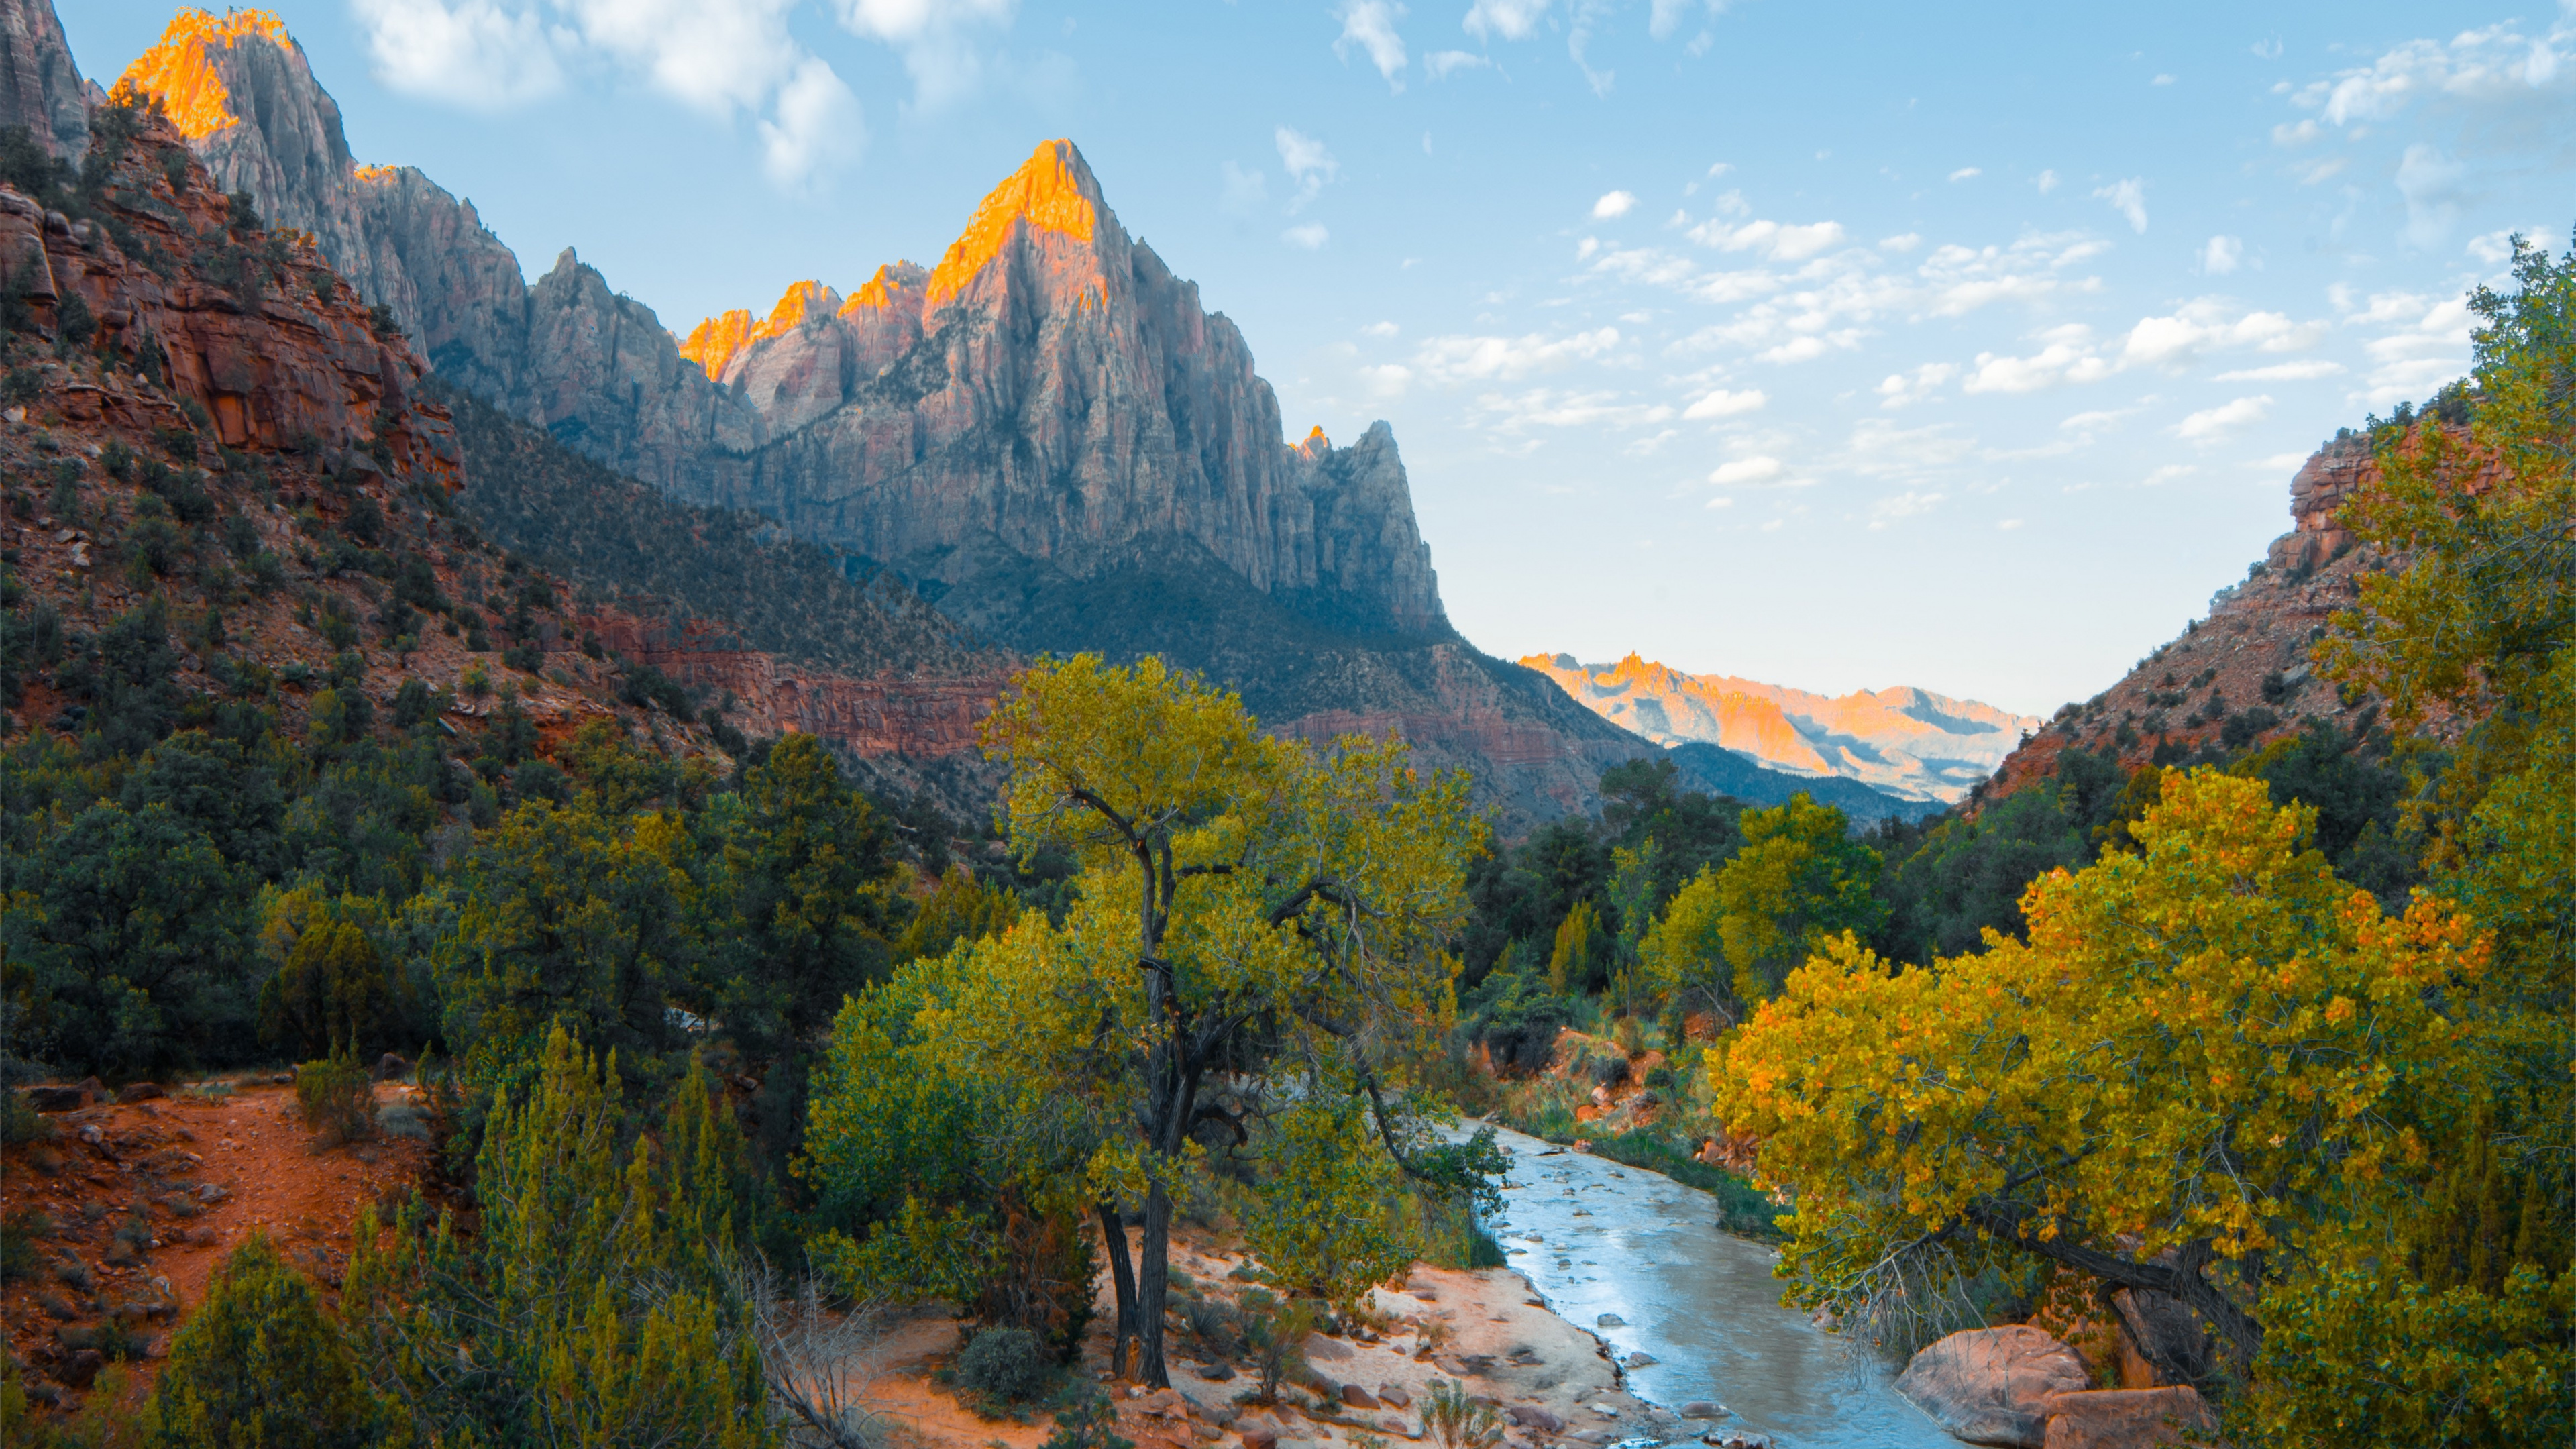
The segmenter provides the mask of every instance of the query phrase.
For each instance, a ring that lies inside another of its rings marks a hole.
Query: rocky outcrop
[[[91,90],[76,67],[59,20],[49,0],[0,0],[0,126],[25,126],[40,145],[57,157],[77,163],[88,147]]]
[[[1907,686],[1830,697],[1730,676],[1687,674],[1632,654],[1614,664],[1586,665],[1565,654],[1527,656],[1519,662],[1550,677],[1574,699],[1604,717],[1663,745],[1705,742],[1788,774],[1844,777],[1901,799],[1955,803],[1985,779],[2041,720]]]
[[[139,137],[116,141],[123,152],[99,196],[115,227],[72,222],[14,191],[0,187],[0,255],[17,264],[27,300],[47,327],[86,320],[96,337],[151,358],[145,372],[165,378],[168,392],[202,409],[204,422],[224,447],[316,450],[340,465],[455,484],[457,451],[446,409],[413,396],[426,369],[402,338],[377,336],[366,308],[331,276],[323,257],[307,243],[231,233],[229,207],[196,169],[174,186],[171,176],[136,159],[179,137],[147,127]],[[58,406],[66,422],[128,428],[186,427],[155,387],[127,386],[112,377],[67,387]]]
[[[2347,433],[2325,444],[2296,472],[2289,488],[2293,528],[2275,540],[2243,581],[2216,592],[2207,613],[2091,700],[2069,704],[2010,755],[1975,801],[1989,803],[2056,773],[2059,754],[2076,748],[2115,756],[2124,772],[2273,739],[2318,721],[2365,732],[2380,714],[2381,702],[2367,694],[2343,692],[2315,671],[2309,655],[2336,615],[2356,604],[2364,577],[2391,564],[2345,528],[2340,512],[2353,495],[2377,479],[2379,466],[2366,440]],[[2473,491],[2496,475],[2492,465],[2462,480]],[[2454,723],[2438,717],[2429,723],[2436,734],[2448,733]]]
[[[846,299],[820,282],[798,283],[762,323],[739,311],[701,323],[684,343],[567,250],[534,288],[519,288],[515,261],[464,205],[407,168],[358,168],[349,154],[336,107],[273,16],[185,12],[126,78],[163,97],[221,184],[249,192],[274,219],[306,230],[371,299],[388,307],[446,376],[605,463],[689,501],[761,511],[805,537],[956,589],[1034,559],[1078,578],[1110,568],[1141,538],[1189,536],[1255,588],[1319,618],[1373,632],[1439,636],[1448,631],[1391,432],[1380,425],[1350,448],[1285,443],[1276,401],[1237,329],[1120,226],[1071,142],[1050,142],[991,194],[936,268],[886,266]]]
[[[2046,1427],[2040,1449],[2149,1449],[2212,1444],[2220,1428],[2217,1418],[2194,1388],[2180,1386],[2140,1390],[2093,1390],[2063,1393],[2048,1401]]]
[[[2053,1398],[2090,1389],[2089,1371],[2072,1348],[2041,1330],[2023,1324],[1953,1333],[1916,1354],[1896,1382],[1896,1388],[1954,1436],[1970,1443],[2016,1449],[2043,1449]]]

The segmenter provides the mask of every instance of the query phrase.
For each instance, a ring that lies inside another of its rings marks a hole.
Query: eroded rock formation
[[[59,20],[49,0],[0,0],[0,126],[21,125],[55,156],[76,162],[86,153],[89,131],[88,112],[93,96],[76,67]]]

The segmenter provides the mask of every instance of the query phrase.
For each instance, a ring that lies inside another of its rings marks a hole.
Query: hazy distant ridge
[[[1907,685],[1832,697],[1731,676],[1689,674],[1632,654],[1614,664],[1583,664],[1567,654],[1529,655],[1519,662],[1554,679],[1574,699],[1613,722],[1664,745],[1710,743],[1782,772],[1845,778],[1906,799],[1955,803],[1991,774],[2041,719]]]

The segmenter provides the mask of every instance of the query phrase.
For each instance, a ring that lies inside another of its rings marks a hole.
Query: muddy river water
[[[1957,1443],[1892,1389],[1890,1368],[1821,1331],[1799,1312],[1782,1306],[1770,1247],[1721,1231],[1713,1198],[1664,1177],[1503,1130],[1498,1137],[1514,1154],[1502,1211],[1489,1224],[1509,1259],[1558,1315],[1601,1336],[1621,1363],[1645,1356],[1627,1369],[1631,1391],[1674,1410],[1693,1400],[1714,1400],[1733,1412],[1721,1425],[1766,1433],[1780,1449],[1957,1449]]]

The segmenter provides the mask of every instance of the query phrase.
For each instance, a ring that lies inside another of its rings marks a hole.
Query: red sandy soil
[[[89,1328],[122,1308],[149,1346],[132,1379],[134,1394],[146,1392],[171,1330],[199,1300],[226,1252],[261,1231],[326,1288],[336,1286],[348,1260],[351,1226],[367,1204],[398,1204],[423,1180],[432,1159],[427,1142],[393,1137],[325,1149],[301,1122],[293,1089],[261,1080],[220,1099],[183,1095],[47,1115],[54,1139],[0,1152],[0,1214],[39,1209],[54,1226],[37,1244],[34,1275],[0,1289],[11,1351],[39,1384],[68,1363],[57,1331]],[[149,1221],[152,1245],[135,1254],[114,1240],[116,1229],[138,1212]],[[385,1084],[376,1088],[380,1107],[409,1097],[408,1086]],[[92,1287],[85,1293],[62,1276],[74,1262],[87,1268]]]

